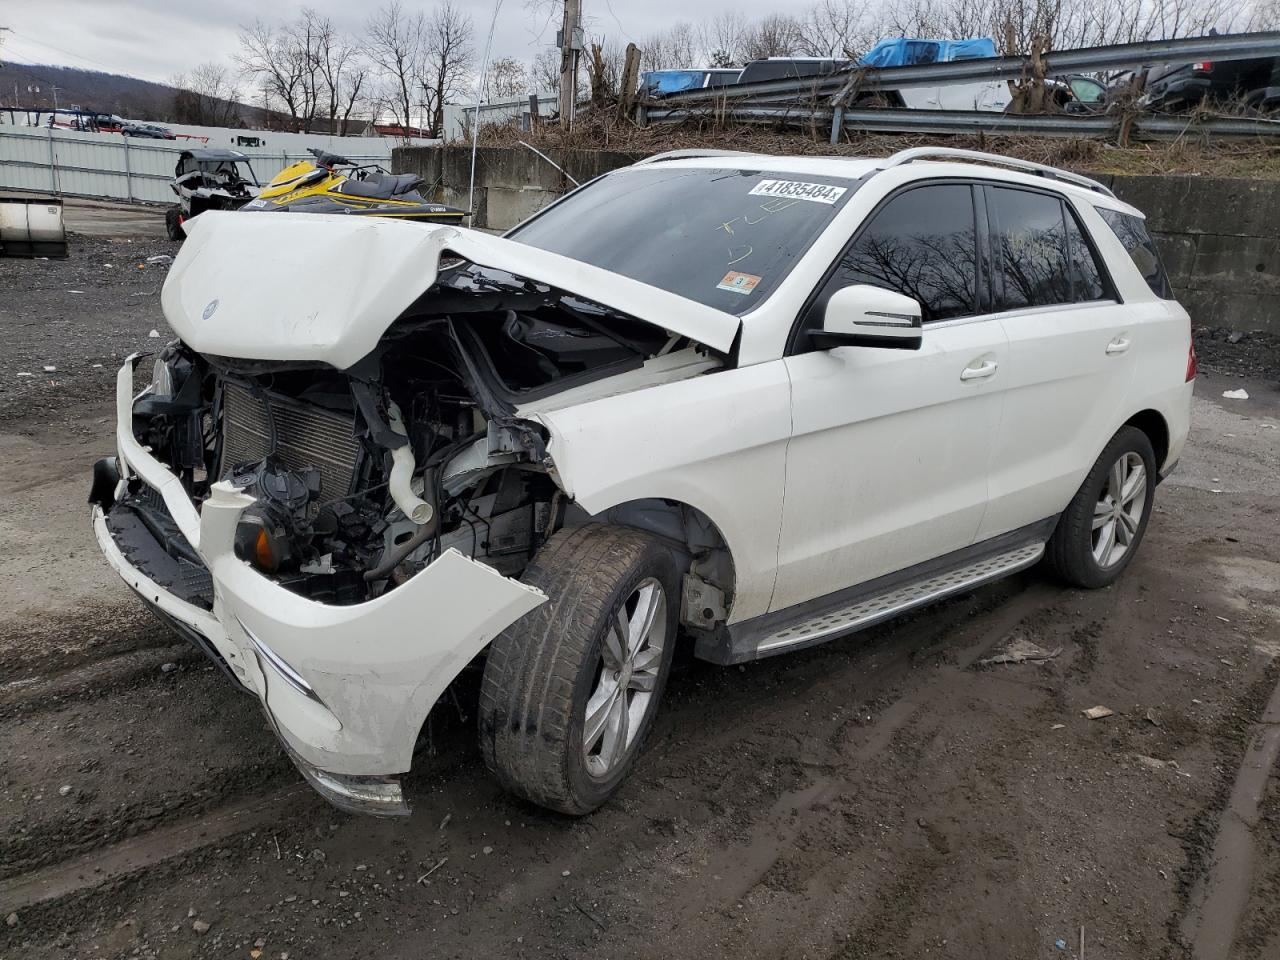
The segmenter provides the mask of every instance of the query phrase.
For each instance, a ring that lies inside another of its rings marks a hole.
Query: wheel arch
[[[732,549],[720,526],[706,511],[693,504],[678,499],[652,497],[626,500],[590,515],[575,504],[578,520],[602,522],[639,529],[675,545],[686,555],[687,570],[723,592],[725,615],[731,610],[737,591],[737,570]]]
[[[1156,457],[1157,472],[1165,468],[1170,446],[1170,428],[1165,418],[1158,410],[1147,408],[1133,415],[1125,422],[1124,426],[1132,426],[1142,431],[1149,439]]]

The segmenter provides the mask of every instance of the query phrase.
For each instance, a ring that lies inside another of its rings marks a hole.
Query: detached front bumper
[[[135,592],[184,633],[202,639],[241,684],[260,699],[277,734],[308,781],[331,802],[351,811],[388,815],[408,813],[397,777],[410,768],[413,748],[428,711],[455,676],[499,631],[544,601],[545,595],[451,549],[406,583],[373,600],[345,607],[323,604],[292,593],[235,556],[232,544],[242,511],[255,501],[224,481],[213,485],[211,496],[198,507],[189,499],[179,479],[137,442],[132,431],[132,358],[128,359],[117,377],[117,467],[121,475],[113,500],[123,495],[134,478],[157,493],[173,521],[213,579],[212,610],[204,609],[154,581],[128,556],[130,545],[116,542],[97,482],[92,525],[105,558]]]

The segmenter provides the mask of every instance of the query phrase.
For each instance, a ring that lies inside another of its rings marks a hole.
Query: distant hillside
[[[17,106],[50,109],[53,105],[53,88],[56,84],[58,105],[65,108],[76,104],[85,109],[129,118],[163,122],[183,122],[174,99],[180,91],[171,86],[122,75],[76,68],[47,65],[30,66],[9,62],[0,67],[0,108],[14,104],[16,86]],[[262,109],[240,104],[238,112],[243,125],[260,125],[264,116]],[[40,88],[39,92],[28,92],[28,86]]]

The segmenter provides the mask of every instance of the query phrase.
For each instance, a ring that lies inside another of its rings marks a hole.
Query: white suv
[[[702,658],[729,665],[822,642],[1044,560],[1058,577],[1083,588],[1111,584],[1142,541],[1158,480],[1174,466],[1186,437],[1195,364],[1188,315],[1173,299],[1140,213],[1083,176],[996,156],[927,147],[876,160],[711,153],[658,156],[586,183],[505,236],[356,216],[257,217],[211,211],[195,219],[163,290],[163,310],[179,338],[153,361],[150,385],[134,396],[135,356],[118,374],[118,456],[95,465],[94,527],[105,556],[137,593],[259,701],[302,773],[330,800],[352,810],[406,813],[399,775],[410,769],[427,711],[468,665],[483,670],[479,729],[486,761],[505,787],[544,806],[579,815],[603,804],[627,773],[652,722],[680,637]]]

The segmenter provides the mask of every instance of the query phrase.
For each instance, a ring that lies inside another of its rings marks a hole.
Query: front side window
[[[657,166],[619,171],[593,181],[510,233],[508,238],[635,279],[738,316],[764,303],[857,189],[859,181],[807,173]]]
[[[961,184],[938,184],[911,189],[891,200],[872,218],[842,255],[817,307],[825,308],[825,299],[836,289],[855,284],[869,284],[903,293],[921,303],[924,323],[977,314],[979,310],[976,231],[972,187]]]
[[[1160,298],[1172,300],[1174,296],[1156,247],[1146,228],[1145,223],[1141,218],[1112,209],[1097,207],[1097,211],[1118,238],[1153,293]]]

